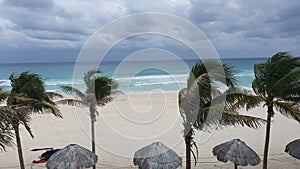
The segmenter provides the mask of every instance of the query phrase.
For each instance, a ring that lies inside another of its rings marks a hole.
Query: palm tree
[[[211,61],[199,62],[193,66],[187,80],[187,88],[180,90],[179,95],[179,107],[180,113],[183,119],[184,131],[184,136],[186,147],[186,168],[191,169],[191,153],[195,160],[195,165],[196,165],[198,154],[198,149],[194,139],[195,130],[210,130],[212,126],[215,128],[222,125],[228,126],[229,125],[239,125],[243,126],[245,125],[251,128],[258,128],[265,121],[258,118],[247,116],[237,114],[234,110],[236,107],[239,108],[236,104],[240,97],[247,93],[247,91],[233,87],[236,82],[233,69],[231,66],[225,64],[221,64],[216,61],[210,60]],[[225,92],[219,91],[215,83],[217,81],[229,87]],[[196,147],[196,154],[191,148]],[[206,66],[212,69],[209,72],[206,68]]]
[[[7,106],[1,107],[1,113],[6,115],[5,117],[7,121],[7,127],[13,129],[15,135],[18,151],[20,166],[21,169],[25,169],[25,167],[22,150],[21,140],[19,130],[19,125],[23,124],[28,132],[33,137],[30,126],[29,127],[30,114],[35,112],[39,113],[40,112],[51,112],[56,116],[60,116],[60,112],[53,102],[49,98],[46,93],[44,87],[43,79],[37,74],[26,72],[24,72],[19,75],[12,74],[9,78],[11,82],[12,89],[8,97],[7,102]]]
[[[80,91],[80,90],[73,87],[67,86],[61,86],[62,90],[66,92],[68,94],[72,94],[78,97],[71,99],[63,99],[56,102],[56,103],[61,104],[77,105],[81,105],[85,106],[89,108],[91,125],[91,134],[92,148],[92,152],[95,153],[95,129],[94,124],[96,121],[96,115],[98,115],[98,113],[96,109],[97,105],[99,106],[103,106],[107,103],[111,101],[112,101],[112,94],[118,86],[118,84],[110,78],[106,76],[100,76],[102,77],[95,76],[99,73],[101,73],[100,70],[93,69],[84,74],[84,75],[83,79],[87,88],[85,92]],[[95,169],[96,167],[94,164],[93,168]]]
[[[13,146],[13,134],[8,126],[9,126],[7,120],[8,115],[7,114],[5,110],[4,106],[0,106],[0,150],[4,150],[5,152],[5,147],[8,146]],[[4,91],[2,87],[0,85],[0,102],[6,101],[4,100],[8,98],[9,92]]]
[[[259,63],[254,65],[254,70],[255,78],[252,83],[252,87],[256,95],[249,95],[245,96],[240,100],[241,105],[246,105],[248,109],[250,109],[261,105],[266,106],[267,110],[267,123],[265,133],[265,141],[263,163],[263,169],[267,169],[267,164],[270,138],[271,120],[274,115],[274,109],[276,110],[288,118],[292,118],[300,123],[300,111],[298,106],[300,101],[300,57],[292,57],[289,53],[285,52],[279,52],[274,55],[269,59],[265,62]]]

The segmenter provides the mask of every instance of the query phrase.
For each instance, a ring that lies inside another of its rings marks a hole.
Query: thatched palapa
[[[134,165],[138,165],[139,169],[175,169],[182,165],[182,159],[172,150],[166,146],[159,142],[156,142],[142,148],[135,153],[133,161]]]
[[[84,167],[87,168],[92,167],[97,161],[97,156],[89,150],[85,148],[75,144],[71,144],[53,154],[49,159],[46,164],[47,169],[79,169]]]
[[[285,152],[289,153],[290,155],[298,159],[300,159],[300,139],[296,139],[298,140],[295,140],[286,145]]]
[[[246,145],[247,144],[239,139],[234,139],[234,140],[223,143],[213,148],[213,155],[217,156],[217,159],[220,161],[225,162],[230,161],[234,163],[236,169],[238,165],[243,166],[252,165],[250,166],[258,165],[260,161],[260,159],[256,152]]]

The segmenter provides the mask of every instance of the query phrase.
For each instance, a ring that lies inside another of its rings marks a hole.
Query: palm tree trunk
[[[95,97],[93,95],[92,100],[89,101],[89,109],[90,113],[91,125],[91,134],[92,148],[92,152],[96,154],[95,147],[95,128],[94,124],[95,126],[96,116],[96,110],[97,102]],[[93,169],[96,169],[96,165],[95,166],[94,164]]]
[[[14,127],[13,125],[14,128],[16,139],[17,146],[19,159],[20,167],[21,169],[25,169],[24,159],[23,157],[22,148],[20,135],[19,130],[19,124],[17,121],[15,125],[14,123]]]
[[[271,124],[271,117],[272,117],[274,112],[273,111],[272,107],[270,106],[268,106],[267,121],[266,129],[265,140],[264,152],[263,163],[263,169],[267,169],[268,151],[269,149],[270,134]]]
[[[189,131],[185,137],[186,151],[186,169],[191,169],[191,145],[192,147],[191,143],[192,139],[191,141],[192,137],[192,131]]]
[[[91,113],[91,134],[92,148],[92,152],[96,154],[95,149],[95,126],[94,128],[95,118],[94,120],[95,116],[95,113],[93,116]],[[95,166],[94,164],[93,169],[96,169],[96,165]]]

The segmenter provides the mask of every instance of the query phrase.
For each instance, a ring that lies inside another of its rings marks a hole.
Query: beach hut
[[[168,147],[159,142],[156,142],[142,148],[136,152],[135,152],[133,161],[134,165],[138,165],[139,169],[175,169],[182,165],[182,159],[172,150]]]
[[[97,161],[97,156],[89,150],[85,148],[75,144],[71,144],[53,154],[49,159],[46,164],[47,169],[77,169],[85,167],[86,168],[92,167]]]
[[[298,140],[295,140],[286,145],[285,152],[289,153],[290,155],[298,159],[300,159],[300,139],[296,139]]]
[[[252,166],[258,165],[260,161],[260,159],[256,152],[246,145],[247,144],[239,139],[234,139],[234,140],[226,142],[214,147],[213,150],[213,154],[215,157],[216,155],[218,160],[227,163],[225,162],[230,161],[234,163],[235,169],[239,168],[238,167],[238,165],[243,166],[251,165]]]

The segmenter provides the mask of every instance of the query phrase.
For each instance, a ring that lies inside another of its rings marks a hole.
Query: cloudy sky
[[[75,61],[78,55],[80,50],[91,35],[105,25],[115,20],[128,15],[143,12],[160,12],[170,14],[183,18],[193,24],[209,38],[219,54],[221,58],[262,57],[269,57],[279,51],[288,51],[296,56],[300,56],[300,0],[294,0],[285,1],[279,0],[254,0],[250,1],[238,0],[133,0],[91,0],[87,1],[69,0],[0,0],[0,54],[1,62],[40,62]],[[128,53],[138,45],[144,46],[141,48],[158,47],[167,49],[176,48],[180,53],[180,49],[174,40],[155,35],[153,36],[139,37],[124,41],[117,46],[115,54],[125,49]]]

